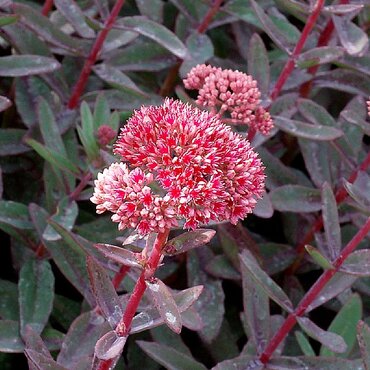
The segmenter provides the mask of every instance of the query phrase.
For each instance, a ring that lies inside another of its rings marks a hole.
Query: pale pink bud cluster
[[[98,129],[97,134],[98,142],[100,146],[100,147],[104,148],[106,146],[111,143],[116,136],[116,132],[113,128],[108,125],[101,125]]]
[[[212,220],[217,221],[229,220],[234,224],[253,210],[257,198],[261,197],[264,190],[264,168],[258,156],[252,149],[248,141],[220,121],[218,117],[178,101],[166,99],[162,106],[143,107],[129,119],[114,147],[114,152],[119,155],[134,169],[130,172],[124,163],[116,163],[99,175],[95,183],[95,193],[91,199],[97,206],[97,212],[110,211],[114,213],[112,220],[118,222],[120,229],[127,227],[136,227],[142,235],[152,231],[157,232],[176,225],[178,219],[185,219],[184,227],[193,229]],[[157,190],[157,194],[153,193],[149,186]]]
[[[367,102],[367,106],[368,114],[370,117],[370,97],[368,101]]]
[[[248,125],[255,130],[267,135],[273,127],[273,123],[270,115],[260,104],[260,92],[257,86],[257,82],[250,76],[242,72],[228,69],[222,69],[202,64],[192,68],[184,81],[184,86],[188,89],[200,90],[196,101],[199,105],[219,108],[221,114],[228,111],[233,120]]]

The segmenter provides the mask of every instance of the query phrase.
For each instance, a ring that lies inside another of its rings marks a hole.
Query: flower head
[[[220,113],[228,111],[231,117],[234,121],[246,124],[266,135],[267,135],[274,125],[269,114],[260,105],[261,101],[260,98],[261,94],[257,86],[257,82],[250,76],[242,72],[228,69],[217,68],[202,64],[192,68],[183,82],[186,88],[200,90],[196,102],[200,105],[211,107],[220,107]]]
[[[253,210],[257,198],[261,196],[264,190],[264,176],[262,163],[250,146],[249,142],[220,121],[218,117],[178,101],[167,99],[162,106],[143,107],[130,118],[121,132],[113,150],[134,169],[130,172],[126,164],[116,163],[99,175],[95,185],[95,192],[91,200],[96,203],[98,212],[108,210],[114,213],[113,221],[120,222],[120,227],[137,227],[142,234],[175,225],[178,219],[185,219],[185,227],[193,229],[212,220],[218,221],[229,220],[234,224]],[[159,189],[155,195],[150,187]]]

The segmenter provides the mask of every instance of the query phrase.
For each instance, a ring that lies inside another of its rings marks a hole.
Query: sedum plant
[[[366,1],[240,0],[116,0],[48,0],[44,2],[0,0],[0,112],[0,224],[2,247],[0,282],[0,369],[182,369],[247,370],[268,369],[370,369],[369,288],[369,240],[370,224],[369,171],[370,101],[369,38],[370,8]]]

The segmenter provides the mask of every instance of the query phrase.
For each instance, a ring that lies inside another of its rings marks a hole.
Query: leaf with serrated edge
[[[280,287],[260,268],[254,258],[249,251],[245,250],[240,254],[240,260],[254,281],[264,290],[265,290],[269,297],[288,312],[292,312],[293,308],[292,304],[288,297]]]

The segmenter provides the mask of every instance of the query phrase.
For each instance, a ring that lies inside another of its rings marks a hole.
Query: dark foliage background
[[[99,126],[108,125],[116,133],[133,111],[142,105],[159,104],[166,95],[194,103],[195,93],[184,90],[182,80],[193,66],[202,63],[239,70],[251,74],[258,82],[264,106],[269,108],[276,127],[268,138],[258,134],[251,141],[266,166],[267,193],[252,215],[236,227],[226,223],[210,226],[218,232],[208,245],[167,259],[156,275],[170,287],[178,290],[204,284],[203,293],[182,319],[188,323],[179,336],[164,325],[154,328],[147,322],[144,331],[130,336],[117,369],[289,369],[370,369],[369,295],[370,289],[369,217],[370,213],[369,149],[370,126],[366,103],[370,95],[370,64],[369,43],[370,7],[366,0],[332,1],[274,0],[249,1],[139,0],[116,1],[100,0],[59,0],[42,2],[1,0],[0,5],[0,230],[0,369],[32,369],[90,369],[95,343],[108,329],[103,317],[98,315],[86,265],[86,255],[94,256],[111,278],[120,268],[103,258],[94,247],[95,242],[119,245],[131,232],[119,232],[108,215],[97,216],[90,200],[95,175],[115,160],[112,154],[112,141],[104,144],[98,136]],[[120,295],[131,291],[137,275],[132,270],[116,289]],[[246,126],[240,125],[233,128],[246,136]],[[317,291],[306,293],[319,280]],[[309,304],[298,304],[303,297],[308,297]],[[181,234],[181,230],[173,230],[171,237]]]

